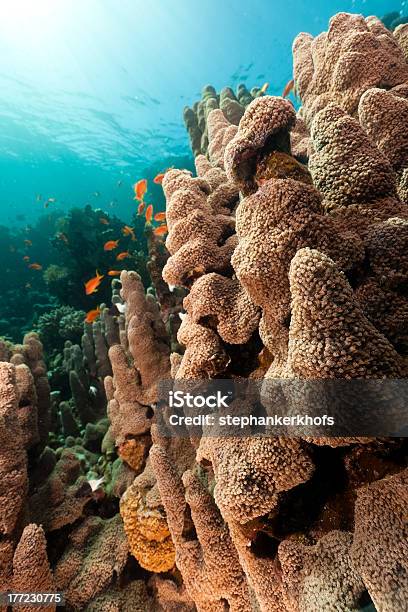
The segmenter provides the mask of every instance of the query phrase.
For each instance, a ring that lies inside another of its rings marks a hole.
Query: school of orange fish
[[[144,212],[146,225],[151,225],[153,220],[161,224],[153,229],[153,235],[160,237],[165,236],[168,231],[165,212],[159,212],[154,215],[153,204],[146,205],[144,197],[147,192],[148,184],[147,179],[139,179],[134,186],[134,198],[138,203],[137,214],[141,216]],[[104,276],[100,274],[96,270],[96,275],[84,284],[86,295],[91,295],[97,292]],[[292,91],[296,99],[297,96],[296,85],[294,79],[291,79],[285,86],[282,93],[282,97],[287,98]],[[99,307],[91,310],[86,313],[85,322],[90,323],[94,322],[100,315],[101,311]],[[108,240],[103,246],[104,251],[114,251],[119,247],[120,239],[116,240]],[[136,236],[132,227],[125,225],[122,229],[122,233],[124,237],[130,236],[132,241],[136,241]],[[29,268],[35,270],[42,270],[42,265],[36,262],[30,263],[30,259],[27,255],[22,258],[27,263]],[[116,261],[121,261],[132,256],[127,250],[116,254]],[[161,186],[165,173],[160,173],[152,180],[156,184]],[[120,276],[121,270],[112,269],[106,272],[108,277]],[[60,232],[57,237],[68,245],[68,238],[64,233]],[[48,198],[45,202],[44,207],[47,208],[50,203],[56,202],[55,198]],[[105,217],[99,218],[100,224],[109,225],[109,220]],[[265,93],[269,86],[269,83],[265,83],[261,88],[261,92]],[[25,246],[32,246],[30,240],[25,240]],[[41,201],[43,196],[37,195],[37,201]],[[100,195],[96,191],[95,194]]]
[[[148,187],[148,183],[147,179],[141,179],[134,184],[134,199],[139,202],[137,211],[138,215],[145,214],[145,225],[152,225],[152,220],[161,224],[153,229],[153,234],[159,237],[165,235],[168,230],[165,222],[166,218],[165,212],[154,213],[152,204],[148,204],[145,210],[146,204],[144,198]],[[96,275],[87,281],[84,285],[86,295],[91,295],[97,292],[105,275],[101,274],[96,269]],[[101,314],[100,306],[91,310],[86,313],[85,322],[90,323],[94,322]],[[114,251],[120,247],[120,239],[115,240],[109,240],[103,244],[104,251]],[[130,237],[132,241],[137,241],[133,227],[126,225],[122,229],[122,233],[124,237]],[[123,251],[116,254],[116,261],[121,261],[132,256],[128,251]],[[111,269],[106,272],[108,277],[120,276],[121,270]],[[152,180],[156,184],[161,184],[164,177],[164,173],[160,173]],[[100,224],[109,225],[109,221],[104,217],[99,218]]]

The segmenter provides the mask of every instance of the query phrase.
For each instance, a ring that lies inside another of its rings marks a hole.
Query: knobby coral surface
[[[340,14],[331,20],[329,31],[315,39],[301,34],[294,44],[295,80],[303,105],[298,117],[289,101],[265,95],[250,102],[237,127],[228,125],[226,114],[214,108],[207,113],[209,143],[207,156],[196,156],[197,179],[185,172],[171,170],[164,182],[170,233],[167,243],[171,256],[164,270],[164,280],[188,289],[178,340],[185,347],[182,355],[172,355],[172,374],[177,378],[210,378],[243,375],[241,356],[230,348],[238,343],[251,365],[245,376],[288,379],[368,379],[406,377],[406,204],[406,157],[403,122],[405,116],[407,64],[396,37],[376,19]],[[195,558],[206,558],[200,565],[207,573],[206,538],[197,528],[198,518],[188,503],[189,486],[193,482],[208,491],[207,505],[217,505],[250,589],[253,609],[274,610],[356,609],[370,598],[381,606],[401,605],[408,579],[403,570],[396,579],[394,568],[401,551],[390,557],[390,580],[384,587],[371,573],[375,563],[356,556],[363,530],[352,520],[363,491],[383,490],[389,473],[401,473],[404,441],[382,440],[379,444],[363,435],[346,438],[260,439],[209,437],[195,442],[197,468],[185,472],[183,479],[161,445],[153,445],[150,455],[176,550],[176,560],[190,596],[204,609],[208,609],[207,574],[199,573],[199,583],[191,584],[191,559],[185,557],[189,540]],[[395,521],[395,536],[386,536],[378,543],[373,529],[368,550],[387,549],[392,537],[404,541],[402,523]],[[240,202],[225,207],[218,184],[240,191]],[[223,216],[213,225],[222,206],[234,223],[230,225]],[[333,401],[328,394],[313,399],[323,406]],[[224,252],[230,235],[234,237],[233,254]],[[258,351],[258,359],[249,361],[248,348]],[[218,609],[216,588],[211,609]],[[214,538],[212,547],[225,554]]]
[[[208,427],[184,430],[184,437],[166,437],[161,427],[160,381],[173,378],[175,385],[219,378],[260,383],[262,409],[273,414],[283,396],[290,411],[297,411],[298,392],[310,382],[403,382],[407,375],[408,335],[408,214],[408,148],[405,125],[408,115],[407,27],[400,26],[392,33],[376,18],[341,13],[331,19],[328,30],[314,38],[302,32],[294,41],[294,81],[303,106],[297,113],[290,101],[256,90],[204,87],[202,100],[183,113],[194,153],[197,177],[185,170],[169,169],[163,179],[168,229],[166,248],[152,234],[148,237],[151,286],[147,292],[139,275],[127,270],[113,284],[113,308],[103,307],[100,321],[86,327],[80,346],[68,339],[64,353],[54,357],[65,385],[51,394],[39,336],[29,333],[21,346],[0,341],[0,590],[63,590],[69,610],[184,612],[299,612],[357,610],[370,603],[383,612],[405,610],[408,595],[406,512],[408,497],[406,438],[361,435],[330,437],[330,432],[285,436],[266,428],[263,435],[248,437],[212,435]],[[348,394],[331,394],[326,388],[307,396],[309,410],[328,410],[336,404],[343,419]],[[246,403],[240,396],[227,406],[231,414]],[[373,417],[376,397],[367,398]]]

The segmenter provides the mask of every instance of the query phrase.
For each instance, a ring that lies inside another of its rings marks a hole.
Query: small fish
[[[57,235],[57,238],[62,241],[66,244],[69,244],[69,242],[68,238],[65,233],[61,232],[60,231]]]
[[[93,397],[96,397],[98,392],[97,388],[95,386],[91,385],[89,389],[89,395]]]
[[[260,92],[258,93],[263,94],[267,91],[267,90],[269,87],[269,83],[267,82],[265,82],[263,86],[260,88]]]
[[[33,263],[29,265],[28,268],[34,270],[42,270],[42,265],[38,263]]]
[[[118,180],[117,182],[117,186],[120,187],[122,187],[120,186],[124,183],[123,182],[122,180]]]
[[[23,261],[27,262],[30,261],[30,257],[27,255],[23,257]]]
[[[27,239],[25,240],[24,241],[25,246],[29,247],[32,246],[32,241]]]
[[[154,235],[158,236],[162,236],[168,232],[168,229],[166,224],[165,224],[158,227],[153,230]]]
[[[120,314],[121,314],[125,313],[126,309],[126,305],[121,303],[116,303],[114,305]]]
[[[113,250],[117,248],[119,244],[119,240],[109,240],[111,241],[107,241],[104,245],[104,249],[105,251],[109,251]]]
[[[161,185],[165,174],[163,173],[158,173],[154,179],[153,178],[153,182],[156,184],[160,184]]]
[[[119,276],[121,274],[121,270],[110,270],[107,272],[108,276],[114,277],[112,276]]]
[[[146,223],[150,223],[152,219],[153,215],[153,206],[150,204],[147,208],[145,214]]]
[[[104,481],[104,477],[102,477],[98,479],[91,479],[87,481],[91,488],[92,492],[95,492],[100,486]]]
[[[99,217],[99,222],[104,225],[109,225],[109,221],[106,218],[102,217],[100,219]]]
[[[295,85],[294,80],[295,79],[291,79],[286,85],[284,88],[282,95],[283,98],[286,98],[290,93],[293,89]]]
[[[131,256],[129,252],[125,251],[126,252],[122,252],[117,255],[116,258],[117,261],[121,261]]]
[[[42,196],[41,194],[37,194],[36,197],[36,201],[40,201],[42,200]]]
[[[142,179],[138,181],[137,182],[134,186],[135,199],[140,201],[143,200],[145,194],[147,190],[147,181],[146,179]]]
[[[144,202],[141,202],[138,207],[138,211],[137,214],[140,215],[144,212],[145,204]]]
[[[165,221],[166,219],[166,213],[164,212],[159,212],[154,215],[154,220],[159,222],[161,221]]]
[[[91,279],[84,284],[86,296],[96,292],[104,276],[99,274],[98,270],[96,270],[96,276]]]
[[[132,241],[135,241],[136,239],[133,228],[132,228],[129,226],[125,225],[122,229],[122,232],[124,236],[131,236]]]
[[[56,202],[56,198],[51,197],[49,198],[48,198],[44,204],[44,208],[48,208],[50,206],[48,205]]]
[[[93,195],[95,196],[93,197],[98,197],[100,196],[100,192],[99,191],[95,191]]]
[[[26,283],[25,286],[26,289],[30,289],[31,288],[31,284],[30,283]]]
[[[87,323],[91,323],[95,321],[100,315],[101,311],[99,307],[96,307],[98,308],[88,311],[85,318],[85,322]]]

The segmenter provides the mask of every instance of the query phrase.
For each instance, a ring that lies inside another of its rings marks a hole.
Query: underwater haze
[[[292,77],[292,41],[301,30],[315,35],[327,28],[330,17],[340,10],[380,16],[391,29],[407,15],[404,1],[390,7],[387,1],[320,0],[309,3],[298,0],[277,1],[257,0],[247,3],[212,0],[155,0],[150,3],[140,0],[0,0],[0,196],[0,267],[4,274],[0,307],[0,336],[18,343],[27,331],[38,330],[43,341],[49,330],[57,345],[48,348],[55,351],[72,332],[58,332],[59,321],[74,318],[79,331],[83,323],[99,316],[99,306],[111,301],[111,282],[124,269],[138,271],[146,288],[150,285],[148,258],[149,240],[155,233],[163,243],[166,233],[163,190],[156,177],[171,167],[195,169],[189,136],[196,154],[191,126],[184,125],[183,112],[199,100],[204,86],[211,84],[218,93],[227,85],[235,90],[242,83],[250,90],[264,87],[268,94],[281,95]],[[95,289],[87,293],[83,286],[97,282]],[[294,90],[289,95],[295,106],[298,102]]]
[[[149,177],[171,165],[190,167],[192,163],[190,148],[182,119],[182,108],[198,99],[203,85],[211,82],[217,90],[226,85],[235,86],[242,81],[250,87],[270,82],[269,93],[280,94],[292,74],[291,43],[300,30],[314,35],[327,28],[329,18],[338,11],[357,12],[381,16],[393,10],[406,15],[405,2],[391,4],[386,0],[315,0],[311,3],[300,0],[254,0],[249,3],[213,0],[120,0],[3,0],[0,4],[0,107],[1,129],[0,151],[1,225],[23,225],[34,222],[45,210],[36,196],[56,198],[55,207],[65,210],[88,203],[119,215],[128,222],[133,211],[131,186],[138,177]],[[153,194],[159,199],[161,194],[158,188]]]

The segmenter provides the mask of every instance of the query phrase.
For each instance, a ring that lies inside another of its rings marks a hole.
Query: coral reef
[[[364,92],[374,87],[385,89],[392,89],[408,80],[408,66],[397,40],[378,18],[339,13],[330,20],[329,29],[315,38],[303,32],[297,36],[293,44],[294,78],[302,103],[303,117],[309,126],[318,111],[323,109],[330,102],[337,104],[352,116],[356,116],[359,101]]]
[[[222,113],[230,124],[237,125],[244,113],[246,106],[256,97],[262,94],[259,88],[254,87],[250,92],[243,83],[237,87],[236,95],[230,87],[224,87],[218,95],[213,86],[208,85],[203,88],[201,100],[195,103],[192,108],[186,106],[183,113],[184,121],[190,140],[192,150],[195,156],[206,153],[211,139],[211,128],[209,122],[209,114],[216,109],[220,109]]]
[[[69,341],[75,344],[80,341],[83,331],[83,323],[85,315],[85,311],[77,311],[73,308],[69,306],[60,306],[40,316],[36,325],[36,330],[46,351],[50,354],[55,351],[60,351],[63,347],[65,341]]]
[[[177,380],[239,376],[312,380],[319,379],[404,378],[406,374],[406,214],[404,200],[406,153],[401,121],[405,112],[406,62],[396,40],[378,21],[341,14],[332,19],[329,31],[315,41],[303,34],[294,42],[295,78],[303,106],[298,118],[290,102],[265,95],[250,102],[237,127],[216,104],[214,91],[205,91],[202,131],[207,130],[208,146],[196,150],[197,179],[182,171],[170,170],[164,178],[169,233],[166,245],[171,255],[162,271],[165,281],[188,289],[183,304],[186,312],[177,336],[185,351],[172,356],[172,374]],[[380,446],[369,438],[268,438],[262,439],[205,437],[194,441],[196,465],[181,474],[161,443],[154,443],[150,455],[176,551],[176,562],[189,594],[200,609],[217,609],[221,597],[233,608],[270,610],[355,609],[370,599],[387,610],[401,607],[407,583],[404,571],[396,578],[395,567],[402,562],[403,529],[399,507],[384,494],[384,503],[396,517],[388,536],[358,526],[383,507],[356,514],[364,491],[382,491],[389,479],[401,482],[401,499],[407,490],[402,477],[404,441],[382,440]],[[255,601],[240,591],[240,604],[231,598],[232,575],[223,569],[223,597],[216,586],[208,593],[207,579],[217,586],[220,577],[210,575],[212,554],[217,547],[220,560],[227,554],[213,531],[210,551],[207,547],[207,531],[217,515],[239,557],[230,557],[229,566],[238,578],[240,565]],[[397,550],[389,557],[388,584],[373,572],[377,550]],[[364,456],[371,469],[354,472],[353,461]],[[239,191],[242,198],[225,207],[222,195]],[[244,373],[240,354],[231,349],[235,343],[244,351],[248,370]]]
[[[166,412],[159,391],[164,380],[176,388],[214,382],[253,383],[261,390],[255,410],[274,413],[282,396],[295,411],[301,390],[315,382],[403,383],[408,372],[408,213],[408,146],[404,124],[408,118],[407,27],[401,24],[389,31],[379,19],[341,13],[331,19],[328,31],[316,37],[301,33],[293,44],[295,83],[303,107],[297,112],[289,101],[240,86],[236,92],[205,87],[200,101],[183,113],[195,157],[196,176],[184,169],[168,169],[163,179],[168,233],[165,243],[148,226],[143,234],[145,270],[123,270],[101,296],[99,319],[84,327],[80,299],[70,307],[55,304],[36,318],[37,333],[28,333],[21,344],[0,340],[0,590],[62,590],[69,610],[183,612],[297,612],[358,610],[371,605],[384,612],[404,610],[408,596],[406,517],[408,490],[406,438],[351,434],[332,438],[326,430],[294,436],[267,428],[258,436],[210,435],[207,427],[185,428],[179,438],[161,426]],[[62,254],[60,269],[47,259],[43,282],[70,295],[70,282],[82,283],[86,272],[111,256],[95,254],[95,243],[121,227],[120,221],[88,208],[60,221],[65,238],[56,243]],[[311,408],[347,405],[348,394],[332,394],[323,386],[320,394],[307,396]],[[238,394],[228,405],[231,415],[245,407],[248,399]],[[77,258],[78,244],[89,233],[84,263]],[[50,369],[48,376],[41,341],[45,344]],[[132,245],[132,264],[138,264],[138,250]]]

